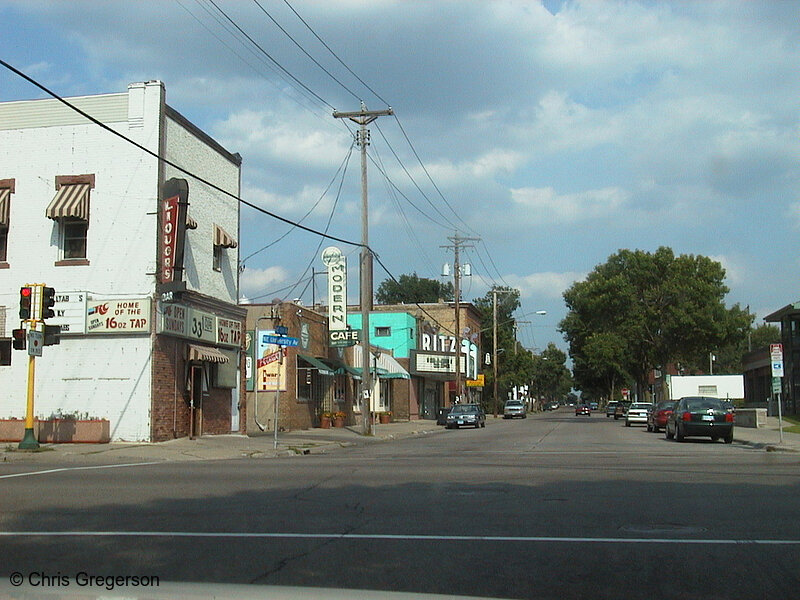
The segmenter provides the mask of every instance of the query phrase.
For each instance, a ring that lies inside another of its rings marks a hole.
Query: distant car
[[[596,402],[590,402],[589,405],[590,409],[593,410],[598,410],[599,408],[599,404]]]
[[[516,417],[525,418],[527,417],[526,405],[521,401],[517,400],[509,400],[504,404],[503,417],[505,419],[512,419]]]
[[[557,410],[561,407],[560,406],[559,402],[555,401],[546,404],[545,403],[544,410]]]
[[[634,423],[643,424],[647,424],[648,412],[652,407],[652,403],[632,403],[629,408],[625,416],[625,424],[628,428]]]
[[[733,442],[734,422],[734,412],[728,408],[724,402],[716,398],[706,397],[684,397],[677,402],[672,414],[668,417],[665,429],[666,438],[681,441],[690,436],[709,436],[713,442],[722,439],[728,444]]]
[[[575,407],[575,416],[577,416],[584,415],[591,416],[591,410],[589,406],[585,404],[581,404]]]
[[[618,401],[611,401],[607,404],[605,413],[607,418],[608,417],[612,416],[615,414],[615,410],[617,406],[619,403]]]
[[[614,419],[617,420],[620,418],[624,418],[627,414],[628,409],[631,403],[622,402],[618,402],[616,406],[615,405]]]
[[[666,427],[666,423],[668,416],[673,412],[673,408],[678,403],[674,401],[668,401],[664,402],[660,402],[652,407],[648,413],[647,424],[647,431],[652,432],[657,432],[662,428]]]
[[[463,426],[485,427],[485,414],[478,404],[455,404],[447,415],[446,428],[459,428]]]

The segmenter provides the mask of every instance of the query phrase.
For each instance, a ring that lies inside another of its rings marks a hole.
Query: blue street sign
[[[264,334],[262,338],[262,344],[270,344],[282,346],[299,346],[299,339],[297,338],[281,336],[271,335]]]
[[[288,327],[284,326],[276,326],[274,329],[276,334],[279,335],[284,336],[288,335]]]

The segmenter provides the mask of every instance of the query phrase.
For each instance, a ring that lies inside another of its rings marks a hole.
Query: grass
[[[782,418],[784,421],[793,424],[789,427],[784,426],[783,431],[791,433],[796,433],[800,434],[800,419],[796,416],[783,416]]]

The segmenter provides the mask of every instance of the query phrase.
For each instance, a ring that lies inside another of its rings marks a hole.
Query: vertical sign
[[[275,344],[269,343],[270,339],[274,337],[274,331],[256,331],[257,342],[256,353],[256,383],[259,391],[286,391],[286,361],[281,361],[280,356],[284,349]]]
[[[783,353],[782,343],[770,344],[771,372],[773,378],[781,378],[784,376]]]
[[[340,331],[347,329],[346,317],[347,313],[347,292],[346,288],[347,280],[346,258],[339,248],[331,246],[324,250],[321,257],[328,270],[328,293],[329,305],[328,318],[329,332]]]
[[[171,283],[175,281],[181,281],[182,277],[185,232],[185,228],[188,200],[188,182],[184,179],[172,178],[164,183],[162,190],[162,196],[160,210],[160,229],[161,235],[159,272],[161,283]]]

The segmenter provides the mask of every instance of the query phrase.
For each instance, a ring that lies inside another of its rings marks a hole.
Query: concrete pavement
[[[439,434],[446,430],[431,420],[417,420],[375,425],[373,436],[362,436],[358,427],[298,430],[279,433],[277,449],[272,435],[245,436],[241,435],[223,435],[205,436],[192,440],[185,438],[156,443],[113,442],[106,444],[43,444],[38,452],[18,451],[16,442],[0,445],[0,462],[23,462],[45,464],[77,462],[98,464],[232,459],[237,458],[263,458],[328,453],[344,448],[376,443],[383,443],[398,439]],[[766,427],[758,428],[735,427],[734,443],[768,451],[800,452],[800,434],[784,432],[781,444],[777,417],[767,417]],[[487,426],[503,420],[487,415]],[[792,425],[784,420],[784,429]]]

